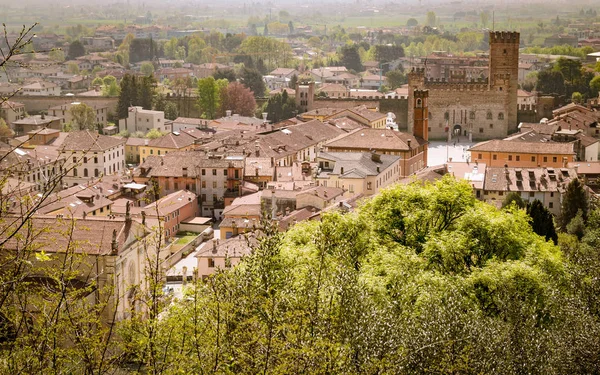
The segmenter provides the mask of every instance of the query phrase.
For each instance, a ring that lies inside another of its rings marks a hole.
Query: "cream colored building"
[[[400,180],[402,176],[401,165],[401,157],[393,155],[382,155],[374,153],[334,152],[329,153],[321,152],[317,157],[316,161],[319,167],[316,177],[316,181],[319,186],[343,188],[345,198],[359,194],[367,195],[365,196],[376,194],[382,189]]]

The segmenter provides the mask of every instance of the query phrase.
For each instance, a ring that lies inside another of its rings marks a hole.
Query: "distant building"
[[[149,130],[155,129],[162,132],[171,131],[171,126],[166,124],[163,111],[146,110],[141,107],[138,106],[134,107],[129,107],[128,118],[119,120],[119,129],[126,130],[130,133],[139,132],[147,133]]]
[[[88,130],[70,132],[60,148],[61,155],[66,160],[65,165],[66,173],[62,180],[68,185],[72,185],[82,183],[94,178],[120,173],[124,170],[125,162],[125,156],[124,147],[126,140],[98,134]]]

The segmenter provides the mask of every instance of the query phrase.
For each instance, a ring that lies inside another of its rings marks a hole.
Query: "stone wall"
[[[115,113],[118,100],[118,97],[100,97],[78,96],[28,96],[18,96],[10,99],[13,101],[23,103],[28,114],[38,114],[42,111],[48,111],[49,108],[56,106],[68,104],[75,102],[81,102],[93,107],[101,108],[103,107],[107,107],[109,112]]]

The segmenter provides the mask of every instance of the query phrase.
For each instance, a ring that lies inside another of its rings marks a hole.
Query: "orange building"
[[[490,167],[520,167],[524,168],[545,167],[549,167],[558,168],[565,167],[567,163],[575,161],[575,151],[572,143],[556,143],[524,142],[505,140],[491,140],[476,144],[468,150],[470,153],[470,160],[473,162],[484,163]]]

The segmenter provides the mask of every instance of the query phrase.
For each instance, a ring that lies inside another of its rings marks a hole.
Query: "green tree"
[[[352,70],[359,72],[363,70],[363,68],[358,51],[357,45],[346,45],[341,47],[339,54],[340,56],[340,61],[341,65],[346,67],[347,69]]]
[[[571,97],[571,101],[574,103],[579,104],[582,102],[583,98],[582,94],[578,92],[573,92]]]
[[[587,220],[588,208],[588,198],[583,185],[579,179],[573,179],[568,185],[566,190],[562,197],[561,208],[561,213],[559,219],[560,228],[564,231],[567,229],[567,226],[580,210],[581,212],[581,216],[584,222]]]
[[[547,94],[553,94],[564,95],[565,91],[565,81],[564,77],[560,71],[550,70],[543,70],[538,73],[537,79],[536,90],[542,93]]]
[[[60,63],[65,61],[65,56],[64,52],[60,49],[52,49],[48,54],[49,58],[54,61]]]
[[[558,236],[555,229],[554,220],[553,216],[548,209],[544,207],[541,201],[536,199],[527,205],[527,214],[532,218],[531,225],[534,232],[541,236],[545,237],[546,240],[552,240],[555,245],[558,243]]]
[[[143,62],[140,68],[140,70],[144,76],[153,76],[154,72],[154,68],[153,64],[148,62]]]
[[[167,102],[164,109],[165,118],[171,120],[175,120],[178,116],[178,108],[176,104],[172,102]]]
[[[73,105],[69,110],[70,114],[72,117],[72,127],[76,130],[97,130],[96,114],[93,108],[88,105],[84,103]]]
[[[256,69],[244,68],[241,75],[240,79],[240,83],[241,83],[252,91],[255,97],[264,97],[266,88],[263,78],[262,74]]]
[[[69,46],[69,50],[67,58],[69,60],[74,60],[78,57],[85,55],[85,49],[83,45],[79,40],[74,40]]]
[[[224,80],[217,81],[211,76],[198,80],[198,106],[203,118],[210,119],[214,119],[219,107],[220,93],[220,88],[228,83]]]
[[[135,105],[141,106],[145,109],[149,110],[153,108],[152,107],[155,92],[154,87],[156,82],[153,76],[146,76],[137,79],[137,87],[138,91],[136,99]]]
[[[589,82],[589,86],[591,90],[591,93],[593,97],[598,97],[600,92],[600,76],[596,76]]]
[[[426,21],[426,25],[430,27],[435,27],[437,24],[437,17],[434,11],[428,11],[426,15],[427,20]]]
[[[275,123],[294,117],[296,113],[296,107],[294,98],[289,97],[286,91],[283,91],[283,93],[272,96],[269,99],[263,106],[261,112],[266,112],[268,120],[269,120],[273,123]]]
[[[409,27],[414,27],[418,25],[418,21],[414,18],[409,18],[407,21],[406,25]]]
[[[298,82],[298,78],[296,74],[294,74],[290,79],[288,86],[290,88],[295,90]]]
[[[150,130],[145,134],[145,138],[151,139],[155,139],[163,136],[165,134],[155,128],[154,128]]]
[[[14,137],[14,131],[11,130],[6,123],[4,119],[0,118],[0,139],[2,139],[5,143],[8,138],[12,138],[13,135]]]
[[[395,90],[395,89],[400,87],[406,83],[407,83],[407,79],[405,75],[399,70],[390,70],[392,71],[388,71],[385,75],[387,82],[391,90]]]
[[[502,208],[509,208],[514,204],[519,208],[524,208],[526,207],[526,203],[518,192],[512,192],[507,195],[502,204]]]
[[[92,86],[100,86],[104,85],[104,83],[102,79],[103,78],[97,77],[92,81]]]

